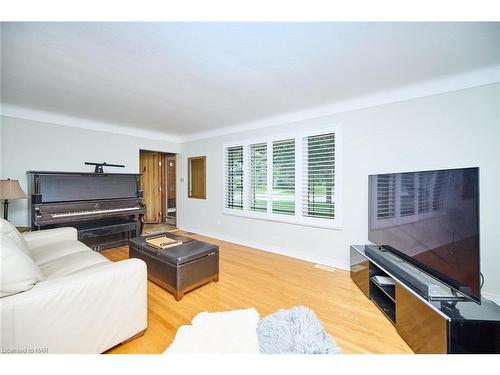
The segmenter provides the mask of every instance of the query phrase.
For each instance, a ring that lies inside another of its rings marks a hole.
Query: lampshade
[[[5,180],[0,180],[0,199],[24,199],[28,198],[28,197],[21,188],[19,184],[18,180],[12,180],[9,179]]]

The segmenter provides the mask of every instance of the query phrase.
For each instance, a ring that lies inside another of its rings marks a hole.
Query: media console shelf
[[[361,290],[382,312],[392,323],[399,334],[416,353],[500,353],[500,307],[487,299],[481,299],[481,305],[471,301],[429,301],[422,292],[403,277],[399,277],[385,267],[378,261],[365,252],[365,245],[352,245],[350,249],[351,266],[350,271],[351,277],[354,282]],[[373,276],[388,276],[395,280],[395,286],[381,286]],[[408,262],[404,267],[408,270]]]
[[[375,276],[386,276],[386,274],[376,266],[372,263],[369,283],[369,287],[371,291],[370,297],[374,302],[375,304],[394,325],[396,321],[395,315],[396,311],[395,300],[395,286],[383,286],[378,283],[374,277]]]

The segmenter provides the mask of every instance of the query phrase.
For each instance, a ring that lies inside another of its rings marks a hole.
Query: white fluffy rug
[[[289,309],[282,309],[262,319],[254,308],[214,313],[203,312],[195,316],[191,325],[181,326],[177,332],[174,341],[164,353],[238,353],[255,354],[259,353],[272,354],[339,354],[340,350],[333,339],[328,334],[314,312],[305,306],[296,306]]]
[[[253,308],[247,309],[212,313],[204,312],[197,314],[189,326],[181,326],[178,330],[173,342],[165,353],[239,353],[255,354],[259,353],[259,346],[257,334],[257,326],[260,317],[257,311]]]

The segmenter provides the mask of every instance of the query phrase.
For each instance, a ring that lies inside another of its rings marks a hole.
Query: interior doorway
[[[144,218],[145,224],[167,224],[175,226],[177,214],[176,199],[176,154],[145,150],[140,150],[140,158],[141,188],[143,192],[143,200],[146,206],[146,213]]]
[[[166,172],[167,176],[166,183],[167,198],[166,196],[167,205],[166,214],[166,223],[172,225],[176,226],[177,222],[176,189],[176,154],[166,154]]]

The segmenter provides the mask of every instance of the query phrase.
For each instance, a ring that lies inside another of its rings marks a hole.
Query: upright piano
[[[140,235],[142,231],[146,209],[142,201],[142,192],[140,188],[140,174],[107,173],[63,172],[28,171],[29,181],[29,193],[31,201],[31,229],[36,230],[68,226],[77,228],[78,234],[78,239],[97,251],[126,244],[130,238]]]

